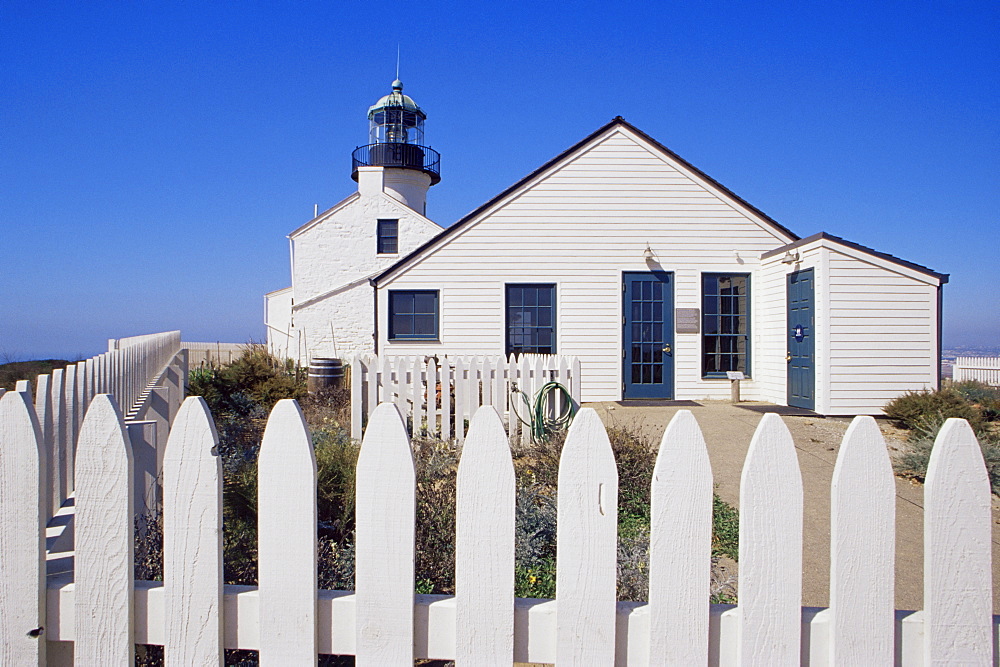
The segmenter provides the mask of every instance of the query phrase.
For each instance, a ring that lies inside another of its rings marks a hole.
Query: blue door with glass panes
[[[790,273],[787,277],[787,405],[811,410],[815,409],[815,378],[814,363],[815,341],[814,308],[814,281],[813,268]]]
[[[658,271],[654,272],[623,272],[623,399],[647,398],[670,399],[674,396],[673,273]]]

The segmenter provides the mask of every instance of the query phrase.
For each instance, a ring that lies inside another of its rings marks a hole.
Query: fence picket
[[[800,659],[803,501],[802,482],[793,441],[787,428],[778,415],[769,412],[763,416],[752,439],[741,475],[739,538],[740,588],[739,595],[740,625],[739,664],[798,665]]]
[[[378,358],[373,355],[365,355],[364,360],[368,381],[368,390],[366,404],[365,408],[366,412],[366,423],[369,418],[378,404],[379,372]],[[360,441],[361,433],[360,432],[357,437]]]
[[[307,425],[297,401],[285,399],[277,402],[267,422],[258,459],[258,536],[260,628],[260,661],[265,664],[315,664],[317,657],[317,562],[316,558],[317,522],[316,462]]]
[[[895,481],[885,442],[876,421],[868,415],[854,418],[843,438],[833,475],[831,487],[831,545],[830,606],[832,615],[830,664],[889,664],[893,662],[895,525]]]
[[[674,416],[664,432],[654,468],[651,491],[651,517],[649,571],[650,639],[650,664],[708,664],[709,602],[712,526],[713,478],[705,440],[697,422],[690,410],[680,410]]]
[[[358,665],[413,665],[413,643],[415,480],[414,462],[403,419],[395,404],[381,404],[373,414],[364,437],[357,464],[356,481],[356,652]]]
[[[468,394],[465,382],[465,364],[463,358],[459,357],[455,359],[454,392],[454,433],[456,441],[461,444],[464,440],[465,434],[464,421],[465,419],[466,405]]]
[[[531,408],[532,388],[530,362],[527,355],[521,355],[518,365],[518,387],[524,396],[518,396],[516,400],[517,404],[517,411],[523,421],[519,422],[521,442],[524,446],[531,442],[531,430],[530,426],[531,416]]]
[[[452,411],[452,371],[450,363],[447,357],[442,357],[440,369],[441,403],[441,436],[443,440],[447,441],[451,439]]]
[[[491,364],[494,370],[494,375],[493,379],[494,385],[492,391],[492,404],[497,410],[502,419],[506,409],[506,360],[502,357],[494,357]]]
[[[495,407],[483,405],[475,414],[463,449],[456,480],[456,547],[455,570],[456,594],[456,665],[509,664],[513,661],[514,596],[514,567],[515,475],[506,433]]]
[[[222,476],[221,461],[217,452],[218,438],[211,415],[203,397],[189,397],[182,404],[170,433],[163,458],[164,558],[165,657],[167,665],[222,664]]]
[[[77,665],[131,665],[134,661],[133,555],[134,547],[133,461],[131,447],[120,412],[112,397],[106,393],[95,396],[87,412],[79,436],[75,470],[75,627],[74,659]]]
[[[360,439],[362,434],[363,394],[364,380],[362,376],[362,361],[359,354],[351,360],[350,367],[351,388],[350,392],[351,398],[350,404],[351,414],[351,437],[355,439]]]
[[[606,431],[597,413],[590,407],[579,412],[569,430],[559,463],[557,519],[557,583],[558,617],[556,656],[560,664],[613,664],[615,653],[617,514],[618,476],[614,457]]]
[[[426,360],[420,357],[415,357],[413,364],[411,385],[413,389],[412,420],[412,432],[415,437],[419,437],[423,432],[426,427],[424,422],[426,401],[426,391],[425,387],[427,362]]]
[[[963,420],[952,418],[947,420],[936,438],[929,461],[924,492],[924,664],[990,664],[993,659],[992,625],[991,538],[991,489],[980,446],[970,426]]]
[[[40,467],[41,433],[30,402],[25,395],[16,391],[7,391],[0,398],[0,504],[4,517],[0,524],[0,643],[0,665],[46,665],[46,642],[42,630],[46,623],[45,594],[45,535]]]
[[[384,357],[381,364],[382,388],[381,402],[391,403],[395,402],[395,395],[393,377],[393,365],[389,357]],[[370,415],[374,413],[376,406]]]
[[[36,383],[34,408],[40,430],[40,482],[42,491],[43,513],[47,520],[55,513],[52,504],[54,500],[54,495],[52,487],[53,466],[52,425],[52,415],[51,374],[37,376]]]
[[[432,356],[428,358],[426,365],[427,380],[426,384],[427,402],[427,433],[429,437],[440,437],[440,430],[438,426],[438,371],[437,358]]]
[[[64,389],[65,411],[63,423],[66,452],[66,465],[65,469],[66,497],[70,495],[75,487],[74,479],[75,471],[75,460],[77,436],[77,414],[79,410],[77,395],[76,366],[71,364],[64,368]]]
[[[60,507],[68,495],[66,476],[67,461],[65,413],[65,378],[63,369],[54,369],[50,388],[52,408],[52,440],[53,474],[51,478],[54,511]]]

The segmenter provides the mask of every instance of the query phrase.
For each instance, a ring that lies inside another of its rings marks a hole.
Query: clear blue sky
[[[952,275],[945,291],[945,344],[1000,344],[1000,5],[996,2],[736,3],[333,3],[55,3],[9,0],[0,4],[0,259],[0,358],[77,357],[101,352],[107,338],[180,328],[186,340],[262,340],[262,294],[290,284],[286,234],[354,190],[349,152],[367,139],[366,108],[390,88],[399,43],[406,90],[428,111],[427,141],[442,153],[442,182],[431,190],[427,214],[446,226],[619,114],[801,236],[825,231]]]

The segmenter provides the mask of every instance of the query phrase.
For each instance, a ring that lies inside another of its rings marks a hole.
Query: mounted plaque
[[[696,308],[675,308],[675,329],[677,334],[687,333],[696,334],[700,333],[700,309]]]

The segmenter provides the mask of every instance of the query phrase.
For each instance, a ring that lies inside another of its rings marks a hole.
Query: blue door
[[[674,391],[673,336],[673,277],[671,273],[660,272],[624,272],[623,277],[623,399],[643,398],[672,399]]]
[[[814,283],[813,269],[807,269],[789,274],[787,278],[787,382],[787,405],[811,410],[815,409],[815,350]]]

